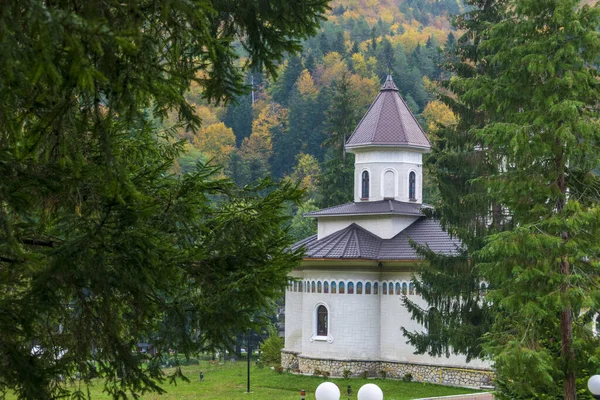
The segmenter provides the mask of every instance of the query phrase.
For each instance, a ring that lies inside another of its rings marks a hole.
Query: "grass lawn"
[[[473,390],[420,383],[410,383],[393,380],[353,378],[349,379],[333,378],[326,379],[321,377],[301,376],[285,373],[280,374],[267,367],[261,368],[251,365],[251,393],[246,393],[247,364],[243,361],[214,365],[202,360],[200,365],[183,367],[184,374],[190,379],[189,383],[179,381],[176,386],[165,383],[163,387],[168,391],[163,395],[150,394],[141,397],[145,400],[189,400],[193,399],[218,400],[300,400],[300,390],[304,389],[307,393],[306,400],[315,400],[314,393],[318,385],[327,380],[335,382],[342,392],[341,400],[348,399],[344,395],[347,386],[351,385],[353,394],[350,398],[355,400],[358,389],[365,383],[375,383],[380,386],[383,391],[385,400],[405,400],[425,397],[472,393],[477,392]],[[107,395],[102,393],[101,381],[97,381],[96,385],[91,388],[92,399],[110,399]],[[204,381],[199,383],[199,373],[202,369],[204,373]]]

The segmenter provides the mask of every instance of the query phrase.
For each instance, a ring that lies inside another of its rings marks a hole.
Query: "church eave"
[[[383,148],[387,149],[391,148],[404,149],[414,149],[424,153],[429,153],[431,149],[429,144],[425,145],[410,144],[408,143],[404,144],[394,143],[385,143],[379,142],[375,143],[371,142],[372,143],[348,144],[345,145],[346,150],[351,153],[356,153],[352,150],[361,149],[370,149]]]

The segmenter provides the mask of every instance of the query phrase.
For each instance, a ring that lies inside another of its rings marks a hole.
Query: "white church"
[[[426,218],[422,213],[422,156],[430,150],[430,142],[400,95],[392,79],[389,75],[380,92],[344,146],[347,151],[355,154],[354,201],[309,213],[305,216],[318,219],[318,233],[295,244],[294,248],[305,247],[305,255],[299,267],[291,272],[292,279],[285,296],[285,344],[282,353],[282,366],[299,373],[406,378],[444,384],[477,387],[490,385],[493,373],[486,361],[476,360],[467,363],[464,357],[454,355],[449,358],[414,354],[414,349],[402,334],[401,326],[411,331],[424,329],[413,320],[401,300],[404,295],[423,307],[427,307],[411,283],[411,276],[420,260],[408,240],[424,245],[436,252],[451,254],[456,252],[461,243],[444,232],[437,221]]]

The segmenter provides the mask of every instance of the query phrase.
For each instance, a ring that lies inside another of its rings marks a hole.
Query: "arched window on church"
[[[369,282],[368,281],[365,285],[365,294],[370,295],[371,293],[371,283]]]
[[[331,292],[332,294],[336,294],[337,292],[336,286],[336,282],[332,281],[331,284]]]
[[[389,285],[389,293],[387,294],[392,295],[394,294],[394,286],[392,282],[390,282]]]
[[[396,283],[395,288],[396,295],[400,295],[400,283]]]
[[[362,294],[363,290],[363,286],[362,282],[357,282],[356,287],[356,294]]]
[[[383,295],[387,295],[387,283],[384,282],[382,285],[382,293]]]
[[[352,282],[348,282],[347,289],[347,293],[350,294],[354,294],[354,283]]]
[[[414,171],[409,172],[409,199],[412,200],[416,200],[416,175]]]
[[[414,295],[415,293],[415,288],[414,283],[411,282],[409,285],[409,293],[410,295]]]
[[[293,291],[296,292],[298,291],[298,282],[296,281],[294,281],[294,287]]]
[[[326,281],[324,281],[323,286],[323,292],[327,294],[328,292],[329,294],[329,283]]]
[[[345,287],[344,282],[339,282],[338,289],[339,287],[339,294],[345,294]]]
[[[327,336],[328,334],[328,312],[327,308],[323,305],[319,305],[317,308],[317,336]]]
[[[408,286],[406,282],[405,281],[402,285],[402,294],[404,295],[408,295]]]
[[[299,283],[298,281],[299,288],[299,292],[303,292],[303,283],[301,280]]]
[[[317,293],[322,293],[322,285],[321,281],[318,281],[317,284]]]
[[[363,171],[362,174],[361,196],[362,199],[368,199],[369,197],[369,172],[367,171]]]
[[[379,293],[379,286],[378,282],[375,282],[373,285],[373,293],[374,295],[378,295]]]
[[[312,281],[311,284],[311,292],[314,293],[316,292],[316,288],[315,281]]]

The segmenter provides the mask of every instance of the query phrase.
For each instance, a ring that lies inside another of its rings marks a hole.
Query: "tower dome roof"
[[[400,95],[391,75],[388,76],[378,95],[348,140],[345,146],[347,150],[364,147],[403,147],[414,148],[426,153],[430,148],[430,142],[413,115]]]

